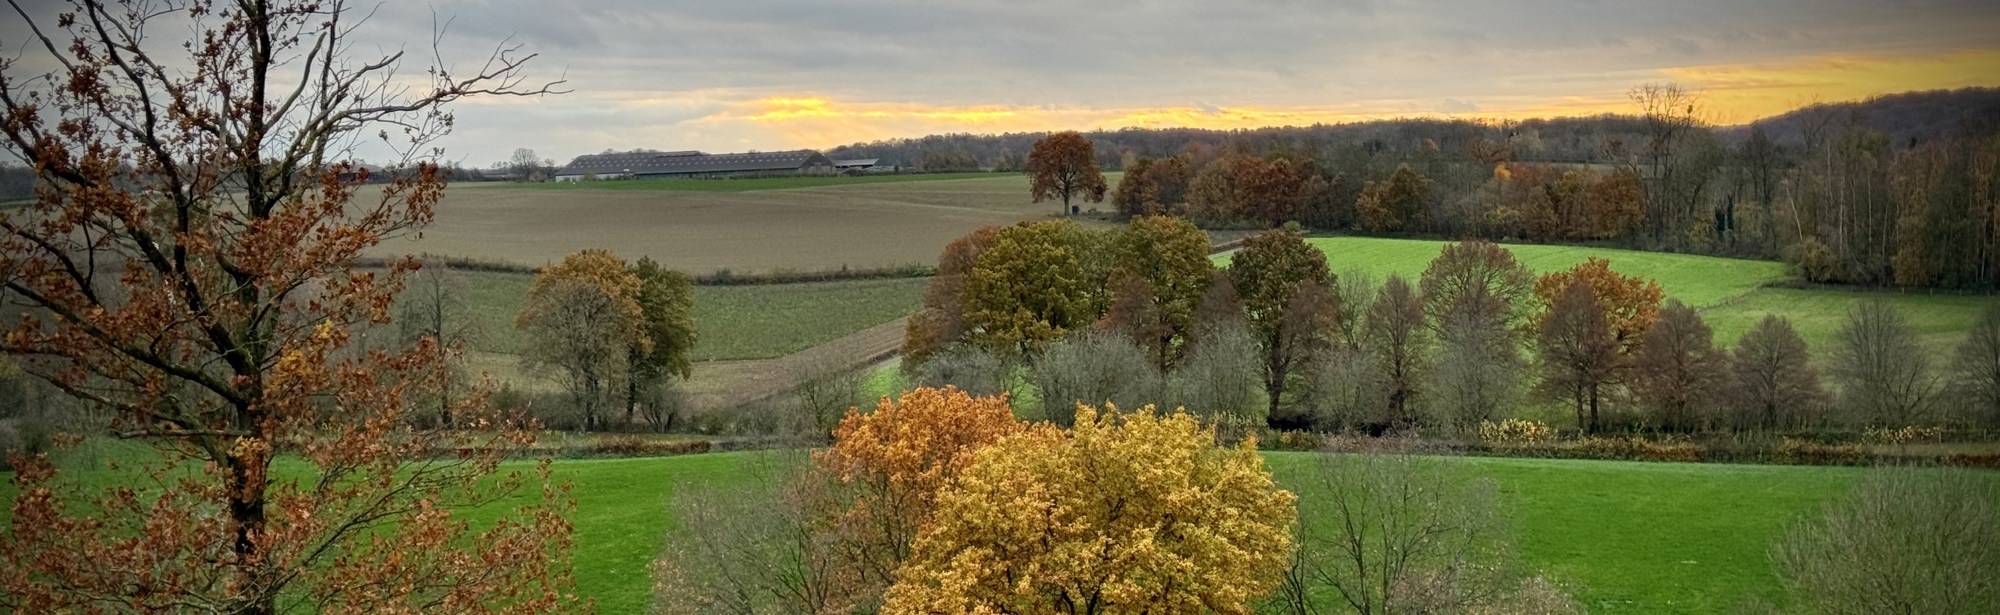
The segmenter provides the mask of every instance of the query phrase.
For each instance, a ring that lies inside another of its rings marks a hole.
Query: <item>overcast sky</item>
[[[473,64],[505,38],[536,54],[530,77],[567,80],[563,96],[468,101],[457,108],[457,130],[445,143],[453,158],[481,167],[525,146],[557,161],[610,148],[699,149],[712,152],[828,147],[859,141],[947,132],[991,132],[1155,126],[1246,127],[1404,116],[1519,117],[1630,111],[1624,92],[1641,83],[1672,81],[1701,92],[1715,122],[1740,123],[1810,102],[1847,100],[1906,90],[2000,84],[2000,3],[1991,0],[1885,1],[1833,0],[1122,0],[1016,0],[702,1],[588,0],[398,0],[375,5],[354,52],[402,49],[427,57],[434,15],[449,21],[444,58]],[[23,46],[17,23],[0,27],[0,43],[11,53]]]

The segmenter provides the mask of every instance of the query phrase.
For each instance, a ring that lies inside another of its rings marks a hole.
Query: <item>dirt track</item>
[[[907,318],[899,318],[787,356],[763,360],[719,361],[695,363],[692,376],[683,385],[697,409],[710,410],[734,408],[760,400],[796,385],[803,375],[815,370],[837,370],[854,368],[877,362],[894,355],[902,343]]]

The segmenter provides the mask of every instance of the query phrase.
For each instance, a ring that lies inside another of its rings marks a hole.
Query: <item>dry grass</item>
[[[540,265],[585,248],[606,248],[628,259],[648,255],[670,268],[697,274],[728,268],[738,274],[782,270],[816,271],[933,262],[946,243],[978,227],[1053,216],[1059,206],[1030,202],[1027,178],[1012,174],[978,178],[736,192],[604,190],[535,190],[496,185],[462,185],[451,188],[437,210],[437,218],[420,239],[395,241],[376,248],[375,255],[423,253]]]

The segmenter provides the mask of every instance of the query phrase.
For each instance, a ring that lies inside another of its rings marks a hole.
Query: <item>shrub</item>
[[[1287,430],[1279,433],[1275,441],[1277,450],[1294,451],[1315,451],[1320,449],[1323,442],[1322,436],[1318,432],[1307,431]]]
[[[1507,419],[1499,422],[1481,421],[1479,428],[1480,441],[1490,446],[1503,447],[1536,446],[1552,440],[1555,434],[1553,429],[1541,422],[1516,419]]]
[[[1781,255],[1789,273],[1801,277],[1810,282],[1824,282],[1833,281],[1838,271],[1838,261],[1828,246],[1813,237],[1807,237],[1784,248]]]
[[[1891,445],[1897,446],[1919,441],[1937,441],[1941,438],[1942,430],[1935,427],[1922,427],[1907,426],[1900,428],[1867,428],[1863,434],[1864,441],[1872,444]]]
[[[1579,441],[1577,448],[1585,458],[1621,460],[1677,462],[1697,462],[1701,460],[1701,449],[1691,442],[1656,443],[1638,437],[1614,438],[1589,438]]]
[[[1860,447],[1852,444],[1827,444],[1810,440],[1788,438],[1783,438],[1778,449],[1778,460],[1783,463],[1802,465],[1847,465],[1855,463],[1863,459],[1864,455]]]
[[[2000,568],[2000,485],[1983,473],[1954,469],[1896,467],[1876,470],[1861,481],[1852,494],[1828,504],[1821,514],[1792,525],[1771,552],[1772,560],[1796,606],[1807,612],[1830,614],[1919,613],[1944,615],[2000,612],[2000,584],[1994,581],[1994,572]]]
[[[593,456],[622,457],[683,455],[709,452],[713,446],[711,442],[704,440],[660,440],[628,435],[621,435],[598,439],[585,448],[585,452]]]
[[[1960,453],[1945,456],[1941,461],[1946,465],[1958,467],[1994,469],[2000,469],[2000,454],[1973,454]]]

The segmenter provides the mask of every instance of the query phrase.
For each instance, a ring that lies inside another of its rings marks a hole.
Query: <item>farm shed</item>
[[[645,178],[680,177],[698,178],[782,175],[821,175],[834,173],[834,165],[826,156],[812,149],[782,152],[709,154],[696,151],[611,153],[579,156],[569,164],[556,171],[556,181],[578,181],[588,178],[613,178],[622,177]]]

